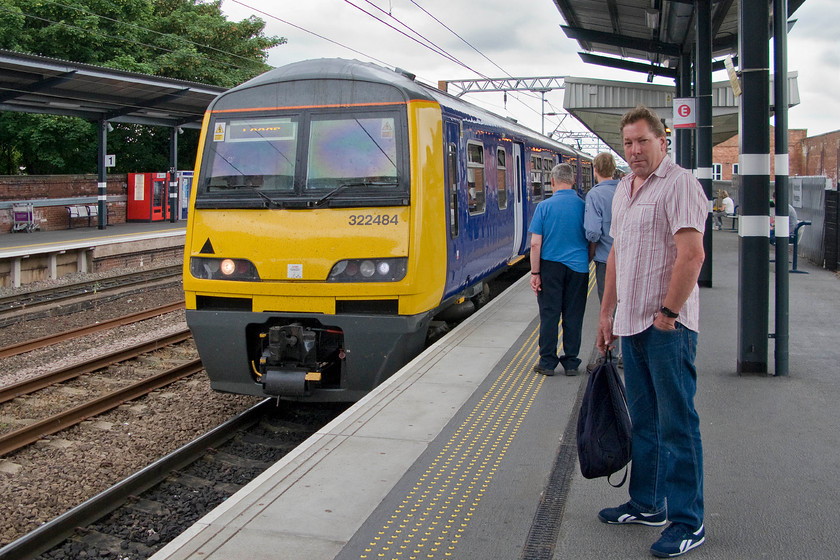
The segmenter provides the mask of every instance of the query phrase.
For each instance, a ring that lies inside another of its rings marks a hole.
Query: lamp
[[[659,23],[659,11],[651,9],[645,9],[645,21],[648,28],[653,30],[657,28]]]

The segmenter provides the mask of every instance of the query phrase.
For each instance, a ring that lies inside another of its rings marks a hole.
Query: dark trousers
[[[589,274],[576,272],[561,263],[551,261],[541,260],[540,266],[542,289],[537,298],[540,315],[540,332],[539,337],[540,355],[539,366],[553,370],[560,362],[567,371],[577,369],[581,362],[578,356],[581,344],[582,328],[586,302]],[[563,355],[557,358],[558,324],[562,317],[563,325]]]

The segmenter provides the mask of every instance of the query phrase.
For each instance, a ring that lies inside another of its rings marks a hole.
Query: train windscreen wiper
[[[233,190],[246,189],[250,190],[259,196],[265,202],[264,207],[269,209],[274,208],[282,208],[282,204],[267,195],[255,187],[248,185],[213,185],[214,188],[226,190]]]
[[[351,187],[365,186],[363,187],[372,186],[376,187],[383,186],[394,186],[399,184],[399,180],[397,178],[387,181],[358,181],[343,183],[313,203],[313,207],[319,208],[336,195]]]

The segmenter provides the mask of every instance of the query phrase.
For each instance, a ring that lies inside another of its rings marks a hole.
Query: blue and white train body
[[[591,159],[582,153],[439,90],[416,82],[411,76],[359,61],[327,59],[295,63],[274,69],[219,96],[206,111],[190,204],[185,251],[184,284],[188,321],[214,390],[294,399],[355,401],[423,350],[430,322],[481,300],[488,280],[528,254],[527,228],[537,203],[550,194],[549,170],[559,161],[576,166],[581,193],[592,185]]]

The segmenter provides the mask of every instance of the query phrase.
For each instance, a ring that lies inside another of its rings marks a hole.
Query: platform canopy
[[[578,53],[585,62],[616,68],[675,78],[681,55],[690,53],[696,41],[694,7],[695,2],[686,0],[553,0],[566,23],[561,27],[567,36],[576,40],[584,52]],[[712,18],[712,56],[716,59],[729,55],[737,55],[739,25],[737,0],[711,0]],[[806,0],[788,0],[788,14],[792,15]],[[767,0],[768,8],[772,14],[773,0]]]
[[[686,0],[553,0],[566,23],[560,27],[568,37],[576,40],[582,50],[579,55],[584,62],[619,69],[640,72],[650,83],[656,75],[677,80],[680,61],[685,55],[690,55],[696,42],[695,2]],[[663,118],[670,120],[674,86],[566,78],[564,108],[619,153],[623,153],[618,130],[621,114],[639,103],[649,104]],[[711,1],[713,70],[724,69],[724,56],[731,55],[737,61],[739,24],[737,0]],[[738,98],[733,94],[728,82],[713,84],[713,143],[724,141],[738,132]],[[788,74],[790,106],[798,104],[799,98],[796,71]],[[788,14],[792,15],[806,0],[788,0]],[[773,0],[767,0],[768,10],[772,13]]]
[[[626,111],[640,104],[647,105],[670,124],[673,114],[674,86],[666,85],[646,84],[572,77],[566,77],[563,107],[618,154],[623,154],[622,138],[619,130],[621,118]],[[712,83],[712,144],[716,145],[727,140],[739,132],[739,98],[735,97],[730,82]],[[799,105],[798,72],[788,72],[788,94],[789,106]],[[774,99],[773,80],[772,75],[769,94],[771,106]]]
[[[105,120],[111,122],[187,128],[200,128],[204,112],[211,101],[227,89],[219,87],[78,63],[4,50],[0,50],[0,111],[11,111],[73,116],[93,121]]]

